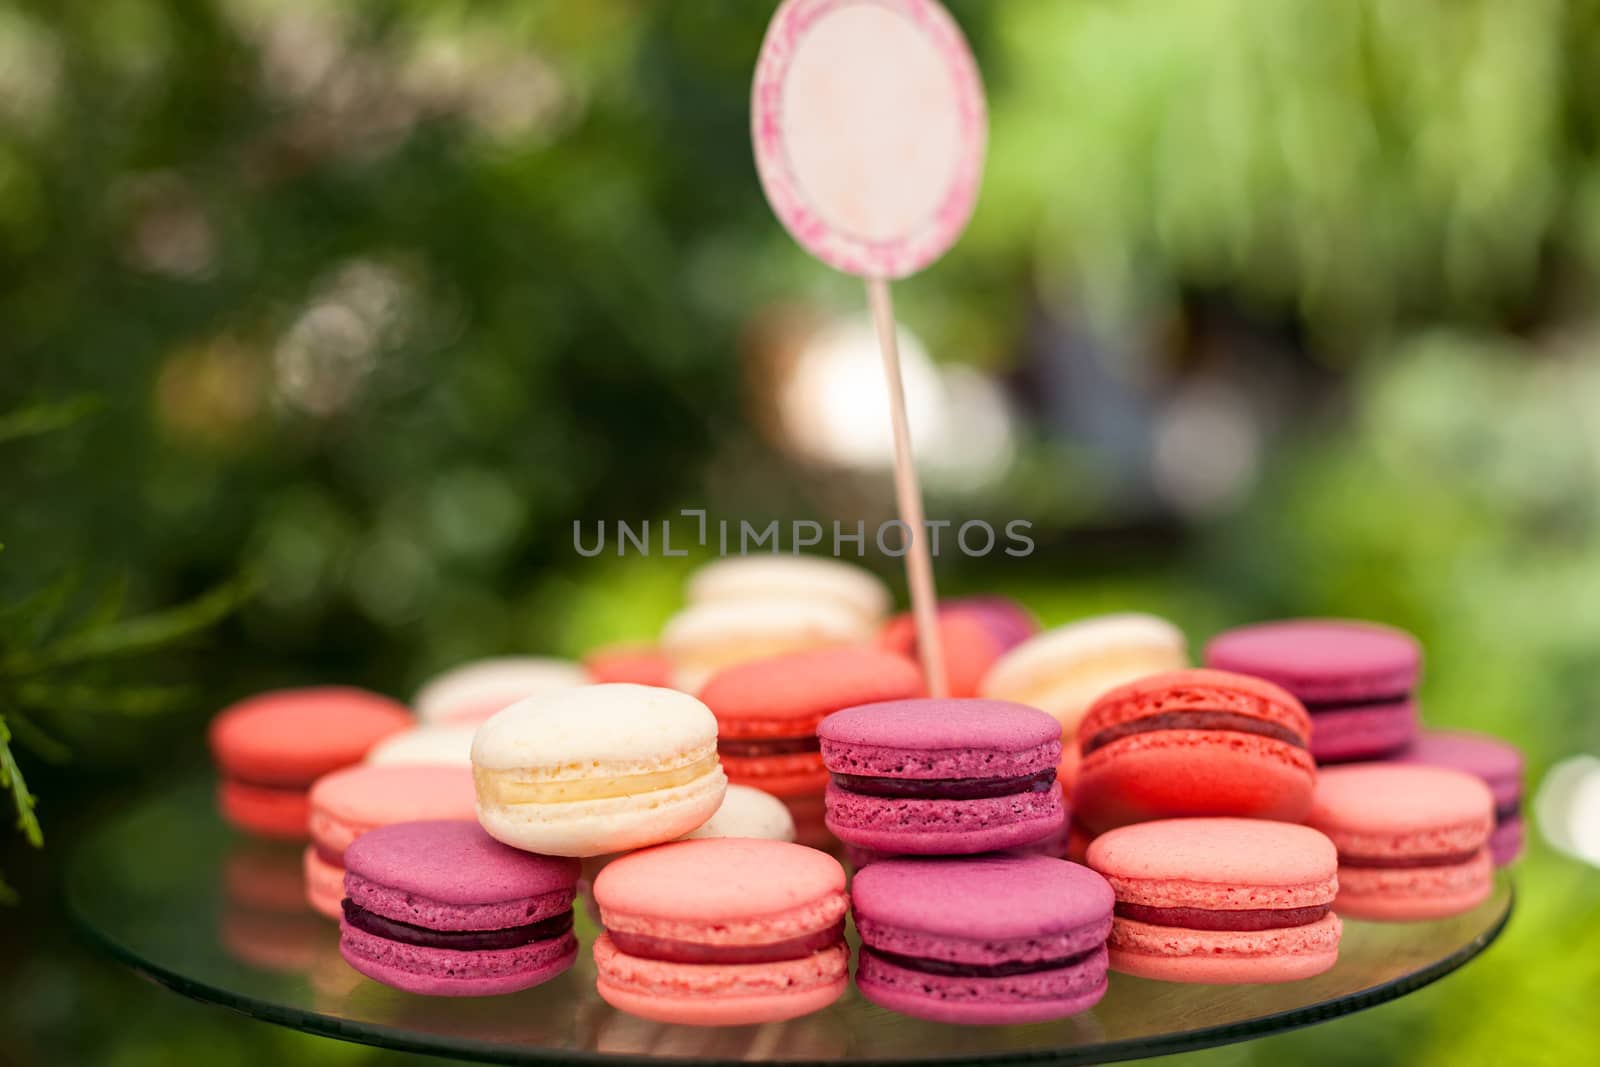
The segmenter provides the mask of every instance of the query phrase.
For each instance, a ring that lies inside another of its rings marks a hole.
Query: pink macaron
[[[459,821],[416,821],[377,827],[353,843],[345,852],[344,896],[341,903],[340,953],[355,970],[379,982],[405,991],[432,996],[481,996],[508,993],[538,985],[571,967],[579,947],[573,932],[573,904],[580,861],[524,853],[495,841],[475,823]]]
[[[1509,865],[1517,859],[1524,847],[1525,829],[1521,811],[1523,790],[1524,760],[1521,752],[1514,746],[1496,737],[1464,731],[1430,730],[1421,734],[1415,743],[1397,757],[1397,761],[1452,768],[1472,774],[1489,786],[1495,802],[1495,824],[1489,846],[1495,866]]]
[[[476,797],[470,768],[438,765],[365,764],[339,771],[320,779],[311,790],[310,843],[304,854],[307,897],[314,909],[331,918],[339,919],[344,892],[344,853],[359,837],[376,827],[418,820],[442,819],[476,822]]]
[[[1193,818],[1146,822],[1113,830],[1096,838],[1087,850],[1088,865],[1107,879],[1116,895],[1115,918],[1109,941],[1110,968],[1127,974],[1168,981],[1198,983],[1270,983],[1305,978],[1327,971],[1336,961],[1342,926],[1332,907],[1337,889],[1338,857],[1329,838],[1309,827],[1257,819]]]
[[[1492,890],[1492,865],[1488,846],[1496,806],[1490,788],[1473,775],[1449,768],[1395,763],[1369,763],[1322,769],[1308,822],[1331,838],[1339,852],[1339,892],[1335,907],[1343,915],[1376,920],[1412,920],[1444,917],[1472,909],[1485,900]]]
[[[838,998],[848,985],[849,951],[843,935],[848,904],[843,867],[829,855],[797,844],[771,840],[724,838],[681,841],[625,855],[606,866],[594,880],[593,891],[606,931],[594,944],[598,992],[605,1001],[622,1011],[656,1021],[699,1026],[740,1025],[784,1021],[822,1009]]]
[[[1022,607],[1010,599],[997,596],[976,596],[940,601],[937,619],[945,661],[947,695],[953,697],[978,696],[979,683],[999,657],[1038,631],[1037,621]],[[906,612],[891,619],[879,635],[879,646],[914,661],[919,654],[914,616]]]

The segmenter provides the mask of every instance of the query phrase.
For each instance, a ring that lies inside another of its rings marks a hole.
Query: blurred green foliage
[[[784,236],[763,203],[748,154],[747,82],[770,4],[625,0],[0,0],[0,413],[0,523],[0,605],[14,606],[69,573],[88,591],[126,585],[126,614],[160,613],[244,574],[260,575],[261,596],[217,628],[203,655],[147,655],[117,674],[191,686],[196,714],[162,722],[112,715],[73,664],[29,699],[74,745],[72,766],[22,761],[66,839],[123,791],[199,760],[199,711],[268,684],[350,680],[402,695],[433,669],[472,655],[525,650],[575,654],[602,642],[654,636],[690,560],[578,559],[568,542],[573,517],[642,520],[710,504],[730,515],[848,515],[890,499],[882,484],[793,469],[760,434],[750,392],[770,322],[789,312],[856,314],[860,287],[815,265]],[[934,503],[1038,518],[1041,552],[1023,565],[942,564],[945,589],[1009,591],[1052,620],[1136,606],[1172,615],[1197,640],[1241,619],[1300,612],[1381,617],[1416,629],[1428,645],[1427,718],[1502,733],[1529,750],[1534,779],[1560,755],[1597,750],[1595,634],[1600,633],[1600,367],[1592,293],[1600,259],[1600,4],[1592,0],[1015,0],[951,3],[985,69],[993,124],[986,187],[967,237],[936,269],[896,287],[898,308],[937,358],[1016,378],[1019,407],[1036,414],[1054,325],[1083,319],[1139,358],[1111,371],[1156,398],[1218,355],[1143,351],[1152,333],[1185,336],[1197,292],[1289,338],[1244,373],[1301,384],[1274,397],[1261,481],[1242,505],[1207,520],[1134,530],[1106,503],[1108,474],[1046,419],[1028,427],[1017,471],[981,499]],[[1481,964],[1397,1005],[1312,1031],[1206,1055],[1217,1062],[1581,1062],[1600,1044],[1584,996],[1596,988],[1596,873],[1535,846],[1512,930]],[[0,963],[28,995],[7,999],[8,1031],[42,1062],[360,1061],[377,1053],[275,1033],[145,991],[128,1027],[100,1026],[133,985],[41,934]],[[101,396],[101,408],[66,432],[35,434],[76,416],[63,397]],[[0,631],[0,657],[25,646],[15,627]]]

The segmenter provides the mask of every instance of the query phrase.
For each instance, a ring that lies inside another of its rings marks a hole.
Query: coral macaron
[[[625,1012],[661,1022],[708,1026],[775,1022],[815,1012],[837,1000],[848,984],[849,951],[843,936],[848,902],[843,867],[826,853],[785,842],[744,839],[681,841],[618,858],[596,877],[593,890],[606,931],[594,945],[598,992],[609,1004]]]
[[[1038,631],[1038,624],[1021,606],[1004,597],[981,596],[942,601],[939,605],[937,623],[944,653],[947,695],[955,697],[976,697],[980,682],[1001,655]],[[888,621],[878,638],[880,647],[914,660],[919,652],[914,616],[907,612]]]
[[[1057,721],[1039,710],[1009,702],[974,699],[910,699],[860,706],[836,712],[819,726],[823,760],[833,778],[825,794],[827,827],[846,844],[887,854],[968,854],[1030,845],[1061,833],[1066,814],[1060,784],[1054,779],[1061,748]]]
[[[718,720],[718,750],[730,781],[750,785],[780,797],[822,792],[828,781],[816,729],[825,717],[846,707],[919,696],[922,692],[921,674],[911,660],[887,651],[865,647],[828,649],[791,653],[744,663],[719,672],[709,680],[699,695]]]
[[[1038,856],[999,855],[966,858],[904,858],[884,860],[858,872],[852,885],[853,914],[862,945],[855,981],[864,997],[881,1007],[940,1022],[994,1025],[1044,1021],[1085,1011],[1100,999],[1106,988],[1107,956],[1105,942],[1112,925],[1113,893],[1102,876],[1069,861]]]
[[[239,702],[220,712],[209,727],[208,740],[222,778],[218,798],[223,816],[235,827],[266,836],[304,840],[308,833],[309,807],[308,791],[314,781],[329,772],[360,762],[372,747],[386,737],[406,729],[414,721],[405,706],[375,693],[349,687],[312,687],[267,692]]]
[[[577,954],[572,910],[579,867],[577,860],[531,855],[496,842],[473,822],[417,821],[376,828],[347,849],[339,951],[355,970],[381,983],[414,993],[437,996],[479,996],[513,992],[539,984],[570,968]]]
[[[1261,983],[1300,979],[1324,972],[1335,964],[1343,926],[1331,909],[1337,892],[1338,860],[1333,843],[1309,827],[1254,819],[1165,819],[1116,829],[1095,839],[1088,849],[1087,864],[1108,880],[1116,896],[1116,915],[1109,941],[1111,969],[1145,978],[1192,983]]]
[[[1258,679],[1212,670],[1188,670],[1150,676],[1108,692],[1095,702],[1080,726],[1077,740],[1082,759],[1073,796],[1075,824],[1094,834],[1134,822],[1178,816],[1238,816],[1300,822],[1310,809],[1317,771],[1307,748],[1309,721],[1303,706],[1285,690]]]
[[[471,751],[479,821],[493,837],[513,846],[541,854],[580,857],[604,855],[672,840],[700,826],[718,810],[728,781],[717,759],[717,722],[705,705],[685,692],[626,683],[587,686],[529,698],[493,716],[478,729]]]
[[[1339,852],[1339,893],[1335,906],[1342,915],[1376,920],[1413,920],[1443,917],[1472,909],[1488,897],[1492,888],[1492,864],[1487,846],[1493,822],[1494,800],[1489,788],[1476,777],[1461,771],[1439,767],[1390,763],[1370,763],[1323,769],[1308,822],[1331,838]]]

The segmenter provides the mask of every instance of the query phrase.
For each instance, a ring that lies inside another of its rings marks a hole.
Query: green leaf
[[[94,661],[144,653],[178,641],[210,626],[231,612],[254,593],[255,581],[241,578],[223,585],[192,601],[174,608],[95,627],[80,628],[37,651],[18,651],[0,662],[0,672],[27,674]]]
[[[42,829],[35,814],[35,798],[28,790],[10,746],[11,734],[4,716],[0,716],[0,790],[8,790],[12,794],[17,813],[17,827],[34,848],[42,847],[43,841]]]
[[[29,718],[13,710],[8,721],[9,726],[16,740],[33,755],[47,762],[58,764],[65,762],[71,754],[68,746],[46,732]],[[24,694],[18,704],[28,704]]]
[[[53,432],[71,426],[103,406],[102,400],[93,396],[81,396],[60,402],[38,404],[0,416],[0,444]]]
[[[160,714],[181,706],[192,694],[192,690],[182,686],[142,685],[98,685],[90,683],[56,683],[35,681],[22,684],[18,689],[15,698],[18,706],[53,713],[92,715],[110,714],[136,717]],[[36,748],[33,737],[24,737],[21,730],[17,730],[18,737],[31,749]]]
[[[77,568],[70,568],[46,585],[15,604],[0,610],[0,615],[20,621],[12,628],[17,637],[18,644],[25,648],[36,646],[47,638],[65,616],[67,606],[81,584],[81,575]]]
[[[2,875],[0,875],[0,906],[8,906],[16,904],[18,900],[17,892],[6,881]]]

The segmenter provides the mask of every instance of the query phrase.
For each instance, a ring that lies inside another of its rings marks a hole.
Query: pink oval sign
[[[752,128],[758,173],[767,197],[780,221],[803,247],[833,267],[858,276],[892,279],[915,273],[942,255],[962,233],[973,210],[982,172],[987,122],[981,79],[965,39],[945,8],[932,0],[785,0],[770,23],[757,65],[752,96]]]

